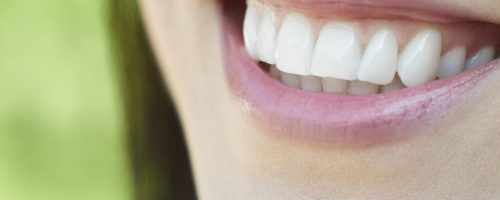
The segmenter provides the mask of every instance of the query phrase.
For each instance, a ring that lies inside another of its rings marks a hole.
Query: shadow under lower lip
[[[451,107],[463,100],[468,92],[500,64],[498,60],[491,63],[449,78],[435,81],[427,85],[403,89],[383,94],[364,96],[356,96],[320,93],[313,93],[289,88],[269,77],[247,54],[242,42],[240,24],[242,19],[236,9],[225,9],[225,13],[223,29],[223,44],[226,68],[226,76],[233,93],[243,112],[260,125],[278,135],[322,143],[344,146],[361,146],[382,144],[395,141],[413,136],[406,134],[410,130],[429,121],[436,121],[448,112]]]

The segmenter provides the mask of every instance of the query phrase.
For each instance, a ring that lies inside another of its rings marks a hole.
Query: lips
[[[393,0],[306,0],[253,0],[257,2],[264,2],[267,4],[294,10],[298,10],[303,13],[318,15],[322,15],[349,18],[392,18],[403,17],[431,21],[442,22],[444,23],[458,21],[498,21],[500,18],[491,13],[497,12],[496,7],[492,6],[482,9],[481,12],[472,12],[469,5],[460,4],[454,1],[420,0],[409,1]],[[485,3],[481,0],[478,0],[478,3]]]
[[[243,13],[245,9],[244,2],[236,1],[226,1],[224,5],[224,50],[227,80],[236,100],[244,113],[259,126],[277,135],[317,142],[343,146],[361,146],[381,144],[395,141],[414,136],[407,133],[412,129],[427,125],[446,115],[450,108],[457,106],[477,89],[481,83],[487,79],[492,70],[496,70],[500,64],[497,60],[476,67],[457,74],[443,76],[443,78],[422,84],[408,85],[408,88],[395,87],[395,91],[368,95],[359,95],[325,92],[325,83],[322,92],[314,92],[292,87],[283,80],[276,80],[276,76],[263,65],[259,63],[245,45],[242,36]],[[382,10],[393,10],[404,5],[384,1],[383,5],[375,5],[356,2],[355,6],[363,8],[363,16],[372,16]],[[458,59],[463,53],[461,46],[447,48],[448,52],[441,54],[441,63],[457,63],[464,65],[466,61]],[[311,1],[302,5],[297,1],[274,1],[295,8],[307,9],[329,1]],[[464,20],[464,16],[446,16],[440,15],[439,19],[448,19],[449,21]],[[430,9],[419,12],[420,18],[424,18],[426,14],[435,12]],[[286,66],[297,65],[297,61],[284,60]],[[428,14],[428,19],[437,19],[438,14]],[[435,70],[435,77],[439,73],[445,73],[451,70]],[[350,81],[350,85],[363,83],[358,79]],[[410,67],[420,63],[418,59],[412,63],[406,64]],[[429,67],[427,63],[421,64],[421,68]],[[335,5],[340,5],[344,2],[335,1]],[[398,11],[390,12],[393,17]],[[269,57],[264,60],[269,61],[273,57]],[[287,79],[282,74],[281,79]],[[369,13],[370,9],[377,10]],[[412,9],[406,5],[405,9]],[[390,83],[382,87],[389,87]],[[331,87],[339,85],[334,83]]]

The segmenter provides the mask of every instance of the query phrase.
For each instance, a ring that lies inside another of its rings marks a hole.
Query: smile
[[[411,129],[437,122],[454,108],[465,106],[461,102],[474,92],[499,66],[496,53],[500,43],[500,27],[477,14],[466,15],[445,5],[422,3],[416,5],[394,1],[381,1],[377,2],[328,0],[324,1],[301,1],[297,0],[277,1],[253,0],[248,2],[228,1],[224,2],[224,51],[228,82],[236,100],[244,112],[253,120],[277,134],[306,140],[338,145],[357,146],[372,145],[395,141],[413,136],[405,133]]]

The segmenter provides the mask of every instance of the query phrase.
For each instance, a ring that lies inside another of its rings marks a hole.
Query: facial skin
[[[408,131],[417,136],[407,140],[373,147],[351,149],[277,136],[244,115],[239,104],[231,94],[225,76],[221,46],[222,17],[217,0],[140,0],[142,13],[151,42],[167,84],[176,103],[185,132],[192,162],[199,199],[493,199],[500,197],[500,123],[500,70],[493,70],[487,80],[478,86],[467,100],[456,106],[443,118]],[[487,13],[495,22],[500,24],[500,2],[484,0],[445,0],[458,6]]]

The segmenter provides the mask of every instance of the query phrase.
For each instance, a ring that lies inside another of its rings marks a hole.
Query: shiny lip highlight
[[[489,73],[500,66],[498,59],[488,64],[446,79],[438,80],[422,86],[407,88],[388,93],[368,96],[357,96],[309,92],[290,88],[273,79],[246,53],[241,36],[241,12],[243,6],[226,3],[224,11],[224,20],[223,31],[226,74],[230,87],[243,111],[259,124],[277,134],[313,141],[344,146],[362,146],[379,144],[397,140],[411,136],[406,131],[419,125],[424,124],[432,120],[436,120],[447,112],[451,106],[458,103],[465,98],[474,87],[484,80]]]

